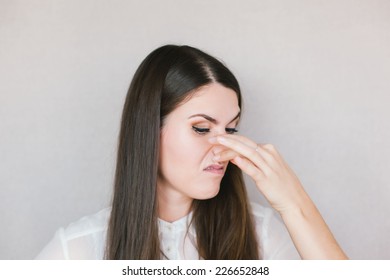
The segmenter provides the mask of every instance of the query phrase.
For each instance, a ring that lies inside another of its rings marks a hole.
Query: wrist
[[[299,197],[295,199],[293,203],[285,207],[284,207],[278,211],[281,216],[283,219],[288,218],[305,218],[309,217],[313,215],[313,213],[318,213],[318,211],[312,200],[310,198],[305,191],[302,191],[299,196]]]

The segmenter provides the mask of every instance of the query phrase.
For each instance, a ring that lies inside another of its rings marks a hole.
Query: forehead
[[[213,115],[228,115],[228,117],[235,116],[240,110],[238,103],[238,98],[236,92],[217,83],[207,85],[203,86],[198,89],[182,104],[175,109],[181,113],[186,113],[190,114],[195,113],[201,113]]]

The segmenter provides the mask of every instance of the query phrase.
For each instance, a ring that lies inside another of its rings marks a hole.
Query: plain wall
[[[263,143],[273,143],[300,178],[307,191],[315,202],[340,244],[352,259],[390,259],[390,244],[388,237],[390,230],[390,181],[389,177],[390,155],[390,96],[390,0],[332,0],[328,1],[294,0],[185,1],[181,0],[125,1],[67,0],[13,1],[0,1],[0,259],[32,259],[52,237],[56,229],[110,204],[120,117],[125,96],[134,71],[145,56],[156,47],[169,43],[193,45],[223,60],[239,79],[244,95],[244,113],[240,133]],[[249,179],[248,186],[252,199],[267,204]]]

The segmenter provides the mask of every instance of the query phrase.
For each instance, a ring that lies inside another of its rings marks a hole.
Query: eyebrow
[[[215,119],[208,115],[204,114],[197,114],[190,116],[188,119],[195,117],[202,117],[207,120],[211,122],[212,123],[217,125],[219,122]],[[229,124],[231,123],[240,117],[241,111],[228,123]]]

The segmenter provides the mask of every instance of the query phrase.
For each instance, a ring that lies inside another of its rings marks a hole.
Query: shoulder
[[[257,203],[251,202],[250,205],[251,205],[251,209],[255,224],[256,230],[262,237],[262,239],[268,237],[269,233],[275,230],[274,227],[280,223],[278,216],[277,218],[277,213],[271,208],[261,205]]]
[[[37,257],[37,259],[102,259],[104,255],[105,242],[111,208],[106,208],[96,213],[83,217],[65,227],[58,229],[52,239],[40,253]]]
[[[262,231],[269,230],[269,228],[275,221],[279,221],[278,214],[272,208],[261,205],[257,203],[252,202],[250,203],[251,207],[252,215],[253,215],[255,223],[257,227],[260,227],[264,230]]]
[[[91,235],[106,231],[108,226],[108,222],[111,211],[111,208],[106,208],[94,214],[85,216],[74,222],[70,224],[65,228],[63,230],[64,238],[68,241],[74,239]]]
[[[271,218],[272,217],[276,217],[275,211],[272,208],[266,207],[257,203],[253,202],[250,203],[250,204],[253,216],[256,218],[263,220],[267,220]]]
[[[265,259],[300,259],[299,255],[295,248],[286,228],[279,217],[277,212],[271,208],[255,203],[251,203],[251,208],[258,240],[262,257]]]

